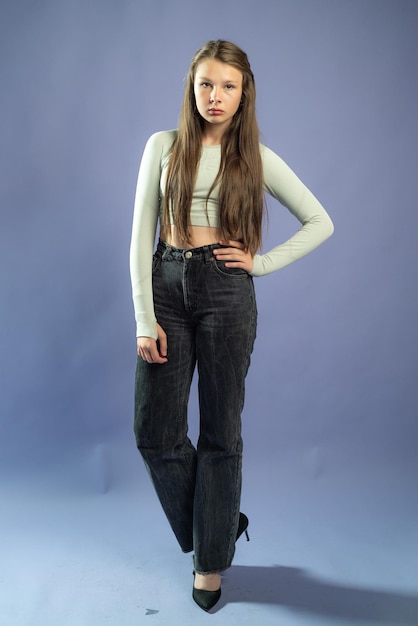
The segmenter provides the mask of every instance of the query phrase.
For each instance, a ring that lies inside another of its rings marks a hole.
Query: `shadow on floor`
[[[246,566],[232,566],[223,577],[221,602],[216,606],[220,609],[227,604],[237,602],[248,602],[274,605],[291,608],[297,611],[327,617],[344,618],[351,621],[374,620],[384,624],[393,624],[397,626],[418,626],[418,596],[392,592],[338,585],[312,576],[302,569],[279,566],[264,567]]]

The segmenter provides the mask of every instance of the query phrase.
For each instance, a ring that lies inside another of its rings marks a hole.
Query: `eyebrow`
[[[195,76],[199,78],[199,80],[204,80],[210,82],[212,82],[212,79],[209,78],[198,74]],[[237,83],[240,81],[236,81],[231,79],[227,79],[222,82],[227,83],[239,84]]]

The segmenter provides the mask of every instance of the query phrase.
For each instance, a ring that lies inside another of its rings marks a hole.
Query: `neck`
[[[208,146],[221,145],[223,136],[226,129],[220,126],[210,126],[205,128],[202,138],[202,144]]]

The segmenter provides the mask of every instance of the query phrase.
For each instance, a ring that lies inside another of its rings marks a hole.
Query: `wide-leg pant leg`
[[[193,550],[193,509],[196,471],[196,450],[188,437],[187,408],[191,382],[195,365],[195,331],[184,312],[181,263],[162,262],[158,257],[155,262],[153,276],[156,317],[168,336],[168,362],[164,364],[148,364],[138,357],[135,384],[135,410],[134,429],[137,445],[150,475],[163,509],[183,551],[187,552]]]
[[[198,454],[194,509],[194,530],[195,570],[204,573],[223,571],[231,565],[235,550],[235,541],[238,524],[241,489],[242,457],[241,414],[244,404],[245,380],[255,339],[257,313],[252,278],[248,275],[231,271],[215,262],[206,267],[209,271],[206,299],[206,310],[197,326],[196,344],[199,378],[200,434],[197,448]]]

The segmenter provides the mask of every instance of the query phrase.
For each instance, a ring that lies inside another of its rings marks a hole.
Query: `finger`
[[[166,363],[168,359],[165,357],[161,357],[157,352],[156,356],[155,354],[146,353],[142,356],[143,360],[150,364],[162,364]]]
[[[159,335],[159,352],[160,356],[166,357],[167,353],[167,336],[164,332],[163,334]]]
[[[162,364],[167,362],[167,358],[160,356],[155,344],[154,346],[145,348],[141,347],[138,352],[139,356],[146,362],[150,364]]]
[[[237,249],[244,249],[245,247],[243,243],[237,240],[230,240],[224,241],[226,240],[220,240],[219,244],[224,245]]]
[[[152,363],[157,364],[163,364],[168,362],[168,361],[167,357],[163,356],[157,355],[152,362]]]
[[[252,256],[248,254],[244,254],[239,260],[235,257],[230,260],[225,260],[225,267],[230,268],[239,268],[244,270],[249,273],[251,273],[253,268],[253,261]]]
[[[168,349],[167,340],[167,335],[164,330],[157,321],[156,328],[157,326],[158,341],[157,345],[160,357],[162,357],[166,358],[167,356],[167,347]]]
[[[221,259],[224,260],[228,259],[232,260],[237,257],[239,258],[244,254],[245,254],[244,250],[238,248],[230,247],[231,248],[227,248],[215,249],[213,252],[216,257]]]
[[[162,363],[166,361],[166,359],[162,357],[161,356],[158,350],[156,342],[149,354],[149,358],[148,362],[153,363]]]

